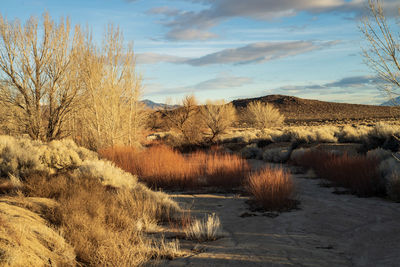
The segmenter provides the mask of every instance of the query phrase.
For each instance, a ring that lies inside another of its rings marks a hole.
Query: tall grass
[[[295,160],[295,163],[307,168],[312,168],[319,177],[329,180],[336,186],[346,187],[354,194],[361,196],[366,196],[383,195],[385,190],[383,182],[379,174],[379,162],[376,158],[359,155],[355,156],[350,156],[346,154],[341,155],[337,155],[327,152],[315,150],[311,150],[303,153],[303,155]]]
[[[212,214],[202,220],[197,220],[193,221],[191,225],[185,230],[185,234],[187,238],[192,240],[196,240],[200,242],[208,241],[212,241],[217,239],[223,236],[222,230],[221,229],[221,225],[219,217],[215,214]]]
[[[77,262],[85,266],[136,266],[141,265],[153,258],[172,257],[178,255],[177,244],[173,242],[169,244],[157,238],[149,239],[144,233],[155,228],[157,223],[165,220],[165,207],[147,197],[145,192],[135,191],[124,188],[120,189],[102,185],[98,179],[90,177],[79,177],[67,174],[51,175],[36,174],[30,176],[25,183],[24,191],[27,196],[55,199],[60,204],[43,212],[42,216],[54,226],[62,231],[68,243],[72,245],[75,251]]]
[[[248,178],[246,187],[248,191],[254,199],[254,201],[264,209],[267,210],[277,211],[286,210],[292,208],[295,202],[291,199],[294,193],[294,185],[289,173],[284,170],[280,168],[275,168],[267,167],[259,171],[250,174]]]
[[[200,151],[184,155],[173,149],[163,145],[157,145],[141,151],[134,148],[126,147],[115,147],[102,150],[99,152],[102,157],[112,161],[118,166],[128,172],[138,175],[139,179],[154,188],[160,187],[165,188],[178,188],[182,189],[189,188],[195,188],[201,186],[221,186],[225,188],[231,188],[242,184],[244,178],[250,169],[248,162],[238,156],[222,153],[217,150],[213,150],[208,153]]]

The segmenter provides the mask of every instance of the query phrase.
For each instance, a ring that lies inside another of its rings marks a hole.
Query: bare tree
[[[264,103],[260,101],[256,101],[249,103],[244,113],[244,120],[254,127],[259,129],[264,130],[270,127],[279,126],[283,124],[284,120],[284,116],[280,114],[279,110],[272,105],[267,103]]]
[[[198,106],[197,101],[194,95],[188,95],[183,98],[181,103],[181,107],[176,108],[172,109],[166,107],[160,111],[166,119],[168,124],[169,128],[175,130],[183,136],[185,142],[190,143],[195,143],[199,141],[200,137],[200,122],[198,118],[199,110]]]
[[[214,142],[217,137],[226,132],[226,131],[233,123],[236,119],[236,110],[232,103],[227,104],[223,101],[217,101],[213,102],[209,101],[201,108],[201,117],[204,123],[211,132],[210,141]]]
[[[146,116],[143,105],[139,100],[142,88],[141,77],[137,75],[135,65],[135,58],[132,44],[125,48],[122,34],[119,29],[110,24],[107,29],[101,46],[99,47],[93,44],[90,34],[86,38],[86,42],[85,49],[82,53],[82,61],[81,69],[83,86],[85,90],[84,96],[86,105],[82,108],[82,115],[85,119],[86,128],[83,134],[87,133],[87,137],[96,139],[89,142],[96,144],[95,147],[112,146],[116,144],[123,144],[134,145],[138,140],[141,128],[145,125],[144,121]]]
[[[11,110],[18,110],[18,117],[15,122],[19,124],[24,128],[24,132],[34,139],[51,140],[61,137],[63,133],[63,124],[66,117],[73,108],[80,93],[79,74],[78,53],[82,38],[81,30],[78,26],[72,30],[68,19],[61,19],[58,24],[53,21],[46,12],[39,27],[38,18],[32,17],[22,26],[18,20],[12,22],[0,15],[0,74],[3,81],[0,87],[0,101]]]
[[[395,32],[390,28],[383,9],[383,2],[379,0],[368,0],[369,16],[364,18],[360,27],[361,30],[369,46],[363,49],[363,54],[368,65],[376,72],[380,79],[386,82],[383,88],[390,98],[400,95],[399,88],[400,90],[400,37],[399,32]]]

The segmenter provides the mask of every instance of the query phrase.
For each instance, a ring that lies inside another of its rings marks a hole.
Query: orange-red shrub
[[[140,180],[153,187],[172,188],[190,188],[197,187],[201,185],[218,186],[229,188],[240,185],[250,169],[247,161],[237,156],[214,151],[209,153],[203,152],[196,152],[185,155],[173,149],[163,145],[157,145],[141,151],[127,147],[117,147],[105,149],[100,151],[100,155],[112,161],[118,166],[126,171],[137,174]]]
[[[305,152],[301,158],[296,160],[296,163],[307,168],[312,168],[319,177],[332,181],[334,185],[348,188],[353,193],[360,196],[371,196],[384,194],[385,189],[379,174],[378,166],[379,164],[378,160],[373,158],[368,158],[362,155],[350,156],[347,154],[337,155],[327,152],[315,150]]]
[[[286,210],[292,208],[295,202],[291,198],[294,192],[294,185],[289,173],[280,168],[272,168],[268,167],[249,175],[246,187],[248,191],[252,196],[257,203],[267,210]]]

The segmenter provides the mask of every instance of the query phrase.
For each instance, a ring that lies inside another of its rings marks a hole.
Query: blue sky
[[[168,97],[174,101],[187,94],[194,93],[200,100],[213,99],[222,99],[229,100],[273,94],[282,94],[329,101],[374,104],[384,102],[386,98],[378,89],[373,72],[364,64],[362,54],[362,33],[357,29],[367,5],[364,0],[185,0],[170,0],[166,1],[152,0],[71,0],[67,1],[55,0],[0,0],[2,15],[10,19],[18,18],[23,22],[32,15],[39,16],[47,10],[53,18],[69,16],[72,22],[90,26],[96,39],[100,41],[106,25],[111,22],[120,26],[127,42],[133,41],[137,59],[138,69],[144,80],[143,97],[158,102],[164,102]],[[397,0],[385,0],[386,9],[393,13],[400,5]]]

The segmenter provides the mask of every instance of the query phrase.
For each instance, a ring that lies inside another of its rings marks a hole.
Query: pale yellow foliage
[[[0,14],[0,71],[4,80],[0,85],[0,102],[7,107],[10,112],[15,112],[13,122],[33,139],[52,140],[62,137],[64,120],[71,110],[76,107],[81,90],[79,82],[79,64],[82,41],[82,32],[79,26],[72,28],[69,20],[62,19],[58,24],[45,12],[41,24],[36,17],[31,17],[22,26],[19,20],[9,21]]]
[[[247,107],[245,113],[245,120],[255,127],[259,129],[264,130],[271,127],[281,126],[285,120],[284,116],[280,114],[279,110],[274,107],[270,104],[257,101],[250,103]]]
[[[160,232],[159,223],[171,220],[179,220],[181,213],[180,206],[165,193],[153,191],[137,181],[137,177],[123,171],[115,166],[111,162],[99,160],[96,154],[76,146],[73,142],[68,140],[54,141],[47,144],[37,141],[0,135],[0,158],[1,176],[8,176],[10,185],[20,192],[10,191],[10,197],[0,197],[0,266],[76,266],[76,264],[88,263],[95,266],[137,266],[145,264],[152,259],[171,258],[181,255],[178,241],[166,241],[160,236],[148,236],[145,232]],[[24,175],[20,181],[17,175]]]
[[[81,165],[83,161],[97,158],[97,154],[84,148],[76,146],[76,144],[71,140],[61,140],[53,141],[47,144],[37,141],[33,141],[26,138],[19,138],[8,136],[0,136],[0,176],[6,176],[11,174],[17,176],[25,176],[36,171],[45,171],[51,173],[64,169],[74,169]]]
[[[137,145],[139,142],[140,135],[145,123],[147,114],[145,110],[144,104],[139,102],[142,90],[142,79],[137,73],[136,68],[135,57],[132,44],[125,45],[122,32],[119,28],[109,24],[104,35],[102,45],[98,46],[93,43],[88,35],[85,47],[82,52],[81,59],[81,78],[84,90],[82,107],[73,114],[74,117],[69,121],[73,130],[72,134],[76,139],[80,139],[83,144],[98,148],[120,144],[131,145]]]
[[[215,240],[223,236],[220,220],[218,216],[214,213],[209,215],[205,218],[201,220],[195,220],[185,231],[186,237],[189,239],[196,240],[200,242],[209,241]]]
[[[201,111],[201,117],[204,123],[211,132],[210,140],[214,141],[217,137],[226,132],[236,119],[236,110],[232,103],[227,104],[223,101],[208,101],[206,105],[202,106]]]

